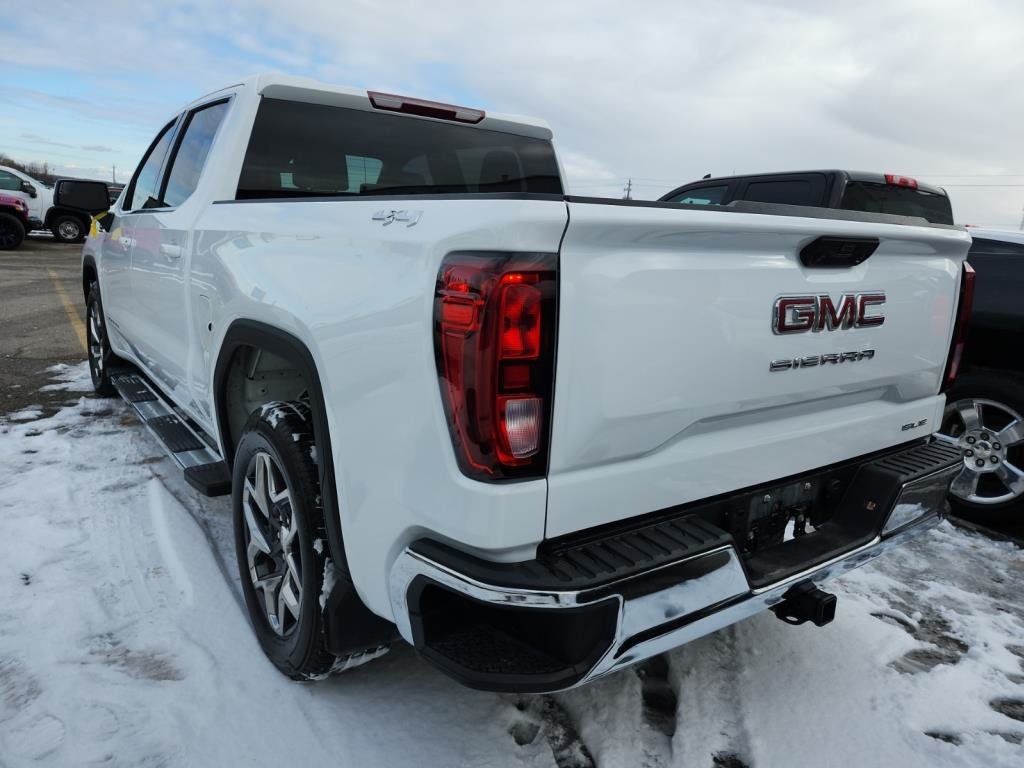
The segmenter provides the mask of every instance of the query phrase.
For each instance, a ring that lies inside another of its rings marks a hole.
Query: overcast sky
[[[157,129],[185,102],[254,72],[272,69],[345,84],[542,117],[552,125],[573,193],[621,196],[627,178],[633,178],[634,197],[651,199],[702,175],[830,167],[902,173],[948,188],[958,222],[1019,227],[1024,209],[1024,3],[991,1],[721,2],[652,1],[502,2],[291,0],[105,4],[46,0],[3,15],[0,41],[0,151],[25,161],[47,161],[61,170],[110,178],[113,164],[124,182]]]

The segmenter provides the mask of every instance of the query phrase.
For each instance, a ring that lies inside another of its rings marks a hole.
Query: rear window
[[[397,194],[493,193],[512,192],[562,194],[562,186],[552,145],[549,141],[461,125],[361,110],[265,98],[261,103],[244,160],[237,192],[237,199],[325,196],[359,196]]]
[[[840,207],[847,210],[882,213],[923,218],[932,223],[945,224],[953,224],[951,205],[948,196],[922,190],[876,182],[850,181],[847,185]]]

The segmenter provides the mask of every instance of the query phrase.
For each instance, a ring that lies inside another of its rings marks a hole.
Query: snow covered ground
[[[882,766],[1024,766],[1024,552],[947,525],[900,552],[831,584],[840,597],[837,620],[825,629],[786,626],[769,615],[758,616],[657,659],[582,689],[550,697],[521,697],[473,692],[453,683],[401,646],[376,662],[318,684],[297,684],[284,679],[264,660],[248,626],[235,573],[227,499],[203,499],[188,487],[155,442],[120,403],[91,398],[85,366],[55,369],[56,386],[68,389],[68,405],[52,416],[30,408],[0,419],[0,766],[267,766],[328,764],[339,766]]]

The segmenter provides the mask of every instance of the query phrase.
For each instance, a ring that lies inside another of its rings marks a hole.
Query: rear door
[[[949,348],[962,262],[970,240],[963,230],[690,209],[570,202],[569,224],[560,252],[559,328],[546,535],[555,536],[800,473],[930,434],[938,424],[944,398],[937,395]],[[869,303],[864,318],[884,317],[883,322],[809,332],[775,333],[773,318],[778,298],[804,296],[812,308],[822,295],[839,309],[845,298],[884,293],[884,302]],[[800,263],[800,250],[820,236],[879,238],[878,250],[861,264],[846,268],[809,268]]]

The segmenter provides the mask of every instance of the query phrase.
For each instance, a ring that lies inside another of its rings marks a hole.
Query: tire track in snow
[[[151,479],[147,484],[148,504],[156,542],[165,568],[181,594],[184,605],[191,607],[194,602],[194,587],[186,569],[175,550],[168,527],[167,514],[162,496],[166,492],[163,485],[155,479]]]

